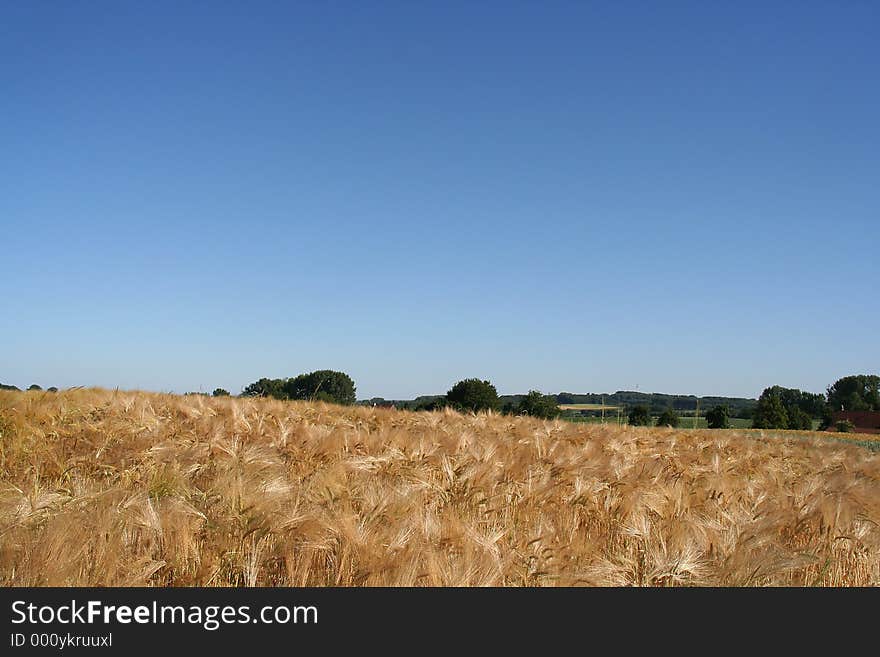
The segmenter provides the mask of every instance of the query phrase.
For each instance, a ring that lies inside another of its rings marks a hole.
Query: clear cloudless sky
[[[3,270],[0,316],[0,381],[17,385],[94,385],[180,392],[224,387],[235,393],[252,380],[326,368],[345,370],[356,380],[359,398],[443,393],[461,377],[491,378],[501,393],[627,390],[753,396],[772,383],[819,392],[841,375],[879,371],[878,263],[880,240],[880,6],[877,2],[271,2],[34,2],[4,2],[0,11],[0,220]]]

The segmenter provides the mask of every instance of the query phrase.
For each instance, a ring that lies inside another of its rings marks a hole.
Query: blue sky
[[[356,380],[359,396],[397,398],[444,392],[460,377],[490,378],[502,393],[619,390],[755,396],[772,383],[820,392],[839,376],[880,369],[877,296],[880,190],[880,7],[874,2],[684,3],[384,3],[44,2],[4,3],[0,25],[0,217],[4,273],[0,381],[20,385],[84,385],[178,391],[240,388],[261,376],[286,376],[321,368],[342,369]]]

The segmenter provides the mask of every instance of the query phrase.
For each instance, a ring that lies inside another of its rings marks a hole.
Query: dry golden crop
[[[629,428],[445,411],[425,413],[256,399],[215,398],[97,390],[0,394],[0,585],[319,585],[876,585],[880,577],[880,456],[862,447],[832,441],[763,437],[751,432]]]

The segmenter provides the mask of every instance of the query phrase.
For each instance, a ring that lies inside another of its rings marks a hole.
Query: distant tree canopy
[[[58,388],[54,386],[47,388],[47,392],[58,392]]]
[[[531,390],[520,402],[516,409],[517,413],[541,418],[550,419],[558,417],[561,411],[558,406],[555,396],[542,394],[541,391]]]
[[[460,380],[447,392],[446,399],[451,405],[460,410],[477,412],[484,410],[498,410],[501,406],[496,388],[487,380],[482,380],[475,378]]]
[[[348,405],[354,404],[356,400],[356,388],[353,380],[346,373],[330,370],[320,370],[306,374],[302,374],[292,379],[288,379],[282,388],[289,399],[326,401],[327,402]]]
[[[31,384],[27,389],[27,390],[32,391],[42,391],[42,387],[37,384]]]
[[[412,408],[417,411],[433,411],[440,410],[448,406],[449,402],[445,396],[439,396],[435,397],[429,397],[418,399]]]
[[[779,386],[772,386],[764,390],[759,398],[753,419],[753,427],[764,429],[789,429],[808,430],[812,429],[812,419],[821,418],[825,415],[826,404],[824,396],[795,389],[786,388]]]
[[[617,391],[613,393],[581,393],[561,392],[556,395],[558,404],[603,404],[631,408],[638,405],[647,406],[651,415],[661,415],[668,407],[681,414],[695,412],[698,408],[711,408],[716,405],[728,405],[730,417],[751,418],[756,404],[756,400],[747,398],[683,395],[675,395],[634,391]]]
[[[680,418],[678,414],[672,409],[667,409],[657,418],[656,426],[661,427],[665,426],[674,428],[679,426]]]
[[[753,420],[753,427],[764,429],[793,429],[808,430],[812,428],[812,418],[821,418],[825,410],[825,398],[821,395],[777,386],[773,386],[764,390],[758,401]]]
[[[284,385],[287,379],[276,379],[262,378],[257,381],[250,384],[245,387],[242,392],[242,396],[267,397],[273,397],[279,399],[286,399],[284,389]]]
[[[6,384],[0,384],[0,390],[6,390],[21,391],[19,390],[21,389],[14,385]]]
[[[651,422],[651,418],[648,406],[639,405],[632,408],[628,416],[628,424],[635,426],[650,426]]]
[[[330,370],[319,370],[291,378],[279,379],[262,378],[244,388],[242,392],[242,396],[252,396],[273,397],[278,399],[313,400],[348,405],[354,404],[356,400],[356,388],[353,380],[346,373]]]
[[[610,406],[614,411],[618,407],[629,409],[637,405],[649,407],[649,414],[653,417],[659,416],[665,410],[671,408],[682,417],[694,415],[698,409],[709,409],[717,405],[724,405],[728,407],[730,417],[745,418],[751,419],[758,400],[753,399],[730,397],[698,397],[691,395],[669,395],[657,393],[650,393],[620,391],[613,393],[581,393],[561,392],[555,395],[557,405],[574,404],[594,405],[592,408],[560,409],[560,417],[597,417],[602,414],[601,403]],[[414,410],[433,410],[451,405],[445,395],[424,395],[409,399],[389,399],[383,400],[399,409]],[[499,394],[499,408],[503,414],[517,414],[526,394]],[[371,405],[378,400],[362,400],[358,403]]]
[[[212,396],[216,397],[225,396],[230,396],[230,393],[226,390],[222,388],[217,388],[213,391]]]
[[[754,414],[752,426],[758,429],[787,429],[789,420],[786,410],[779,395],[771,394],[762,394],[759,399],[757,407]]]
[[[832,411],[880,411],[880,376],[874,375],[851,375],[840,379],[827,388],[827,401]]]
[[[716,405],[714,408],[707,412],[706,416],[708,427],[711,429],[724,429],[729,428],[729,410],[727,406],[723,405]]]

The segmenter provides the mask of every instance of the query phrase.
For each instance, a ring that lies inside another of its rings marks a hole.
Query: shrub
[[[826,406],[822,412],[820,425],[818,430],[825,431],[830,429],[834,424],[833,414],[830,406]]]
[[[678,414],[671,408],[664,411],[657,420],[656,426],[661,427],[665,426],[674,428],[679,426],[680,418]]]
[[[649,409],[645,406],[640,405],[634,407],[630,412],[628,416],[628,424],[635,426],[650,426],[651,422],[651,418],[649,413]]]
[[[855,427],[853,423],[849,420],[844,419],[836,422],[835,426],[837,431],[845,433],[851,433],[855,431]]]
[[[707,424],[710,429],[725,429],[729,428],[729,410],[728,406],[722,405],[717,405],[706,414]]]
[[[212,396],[216,397],[225,396],[230,396],[230,393],[226,390],[221,388],[217,388],[213,391]]]

